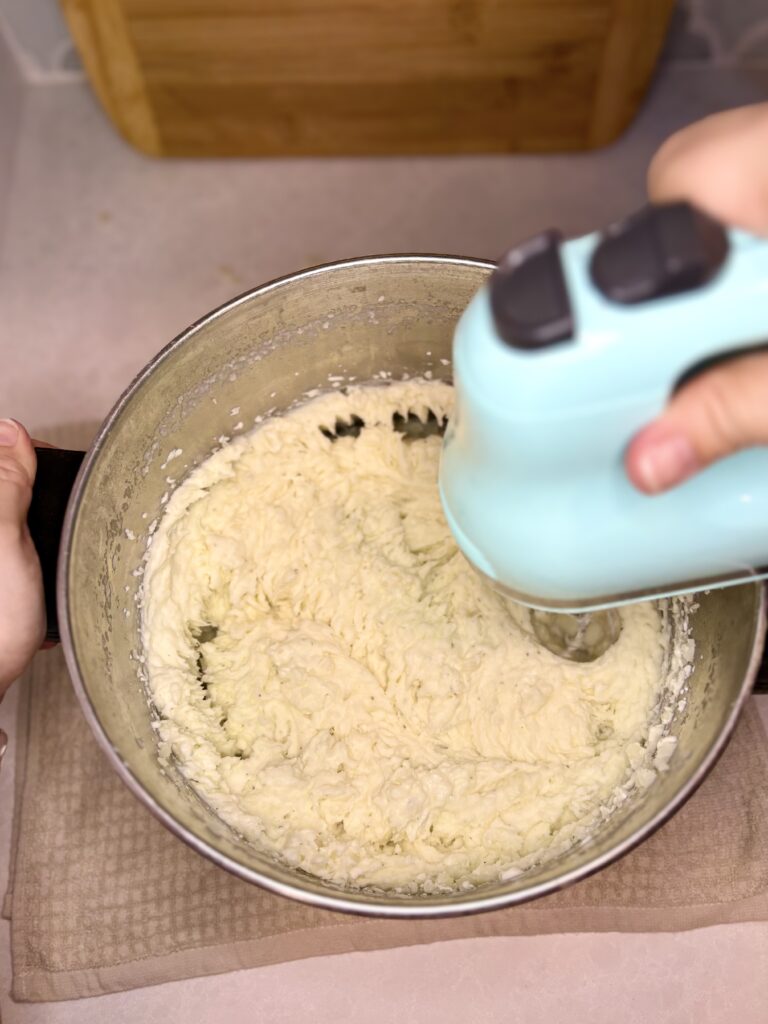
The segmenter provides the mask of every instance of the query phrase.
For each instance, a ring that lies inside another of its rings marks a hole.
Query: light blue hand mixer
[[[534,627],[545,645],[577,660],[591,660],[615,640],[619,627],[616,612],[586,615],[633,601],[729,585],[768,576],[768,448],[753,448],[722,460],[666,494],[647,497],[630,485],[622,461],[630,438],[659,413],[678,384],[716,361],[768,344],[768,241],[728,229],[686,203],[649,207],[604,231],[563,243],[557,231],[543,233],[509,252],[461,317],[454,339],[455,412],[444,441],[439,484],[447,521],[467,559],[499,589],[531,608]]]

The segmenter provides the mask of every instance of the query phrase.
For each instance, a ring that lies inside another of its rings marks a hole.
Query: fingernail
[[[658,439],[652,443],[648,443],[636,461],[636,471],[645,490],[651,493],[657,493],[682,482],[700,467],[699,459],[690,441],[683,434],[672,434]]]
[[[0,419],[0,446],[11,447],[15,445],[18,438],[18,426],[13,420],[7,419]]]

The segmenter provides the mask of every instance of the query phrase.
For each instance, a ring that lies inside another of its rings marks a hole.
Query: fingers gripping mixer
[[[622,459],[630,438],[660,412],[679,383],[712,363],[766,344],[768,337],[768,242],[742,232],[730,231],[686,203],[646,208],[604,232],[564,242],[556,232],[546,232],[510,251],[461,317],[454,339],[455,414],[445,439],[440,471],[441,496],[449,525],[469,562],[508,594],[534,609],[569,612],[592,611],[635,600],[733,584],[768,574],[768,448],[754,448],[724,459],[667,493],[649,497],[637,491],[626,477]]]

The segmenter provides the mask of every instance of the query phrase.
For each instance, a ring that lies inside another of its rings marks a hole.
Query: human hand
[[[668,489],[718,459],[751,445],[768,445],[768,352],[758,352],[733,359],[694,378],[673,396],[663,413],[634,437],[627,451],[625,463],[630,480],[642,491],[651,494]],[[660,149],[649,166],[648,187],[650,198],[656,202],[687,200],[725,224],[768,236],[768,103],[764,103],[712,116],[673,135]]]
[[[40,565],[26,522],[36,468],[36,459],[32,441],[24,428],[13,420],[0,420],[0,699],[11,683],[22,671],[42,642],[45,632],[45,616]]]

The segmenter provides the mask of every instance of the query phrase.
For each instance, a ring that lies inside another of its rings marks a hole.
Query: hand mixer
[[[768,242],[741,231],[729,230],[687,203],[647,207],[603,232],[564,242],[557,231],[547,231],[509,251],[462,316],[454,338],[455,413],[446,434],[440,468],[440,490],[447,521],[465,557],[497,588],[530,608],[533,629],[544,646],[572,660],[593,660],[617,639],[620,626],[616,605],[768,577],[768,448],[753,448],[728,457],[666,493],[647,497],[628,481],[622,461],[631,436],[660,413],[677,386],[715,363],[768,344]]]

